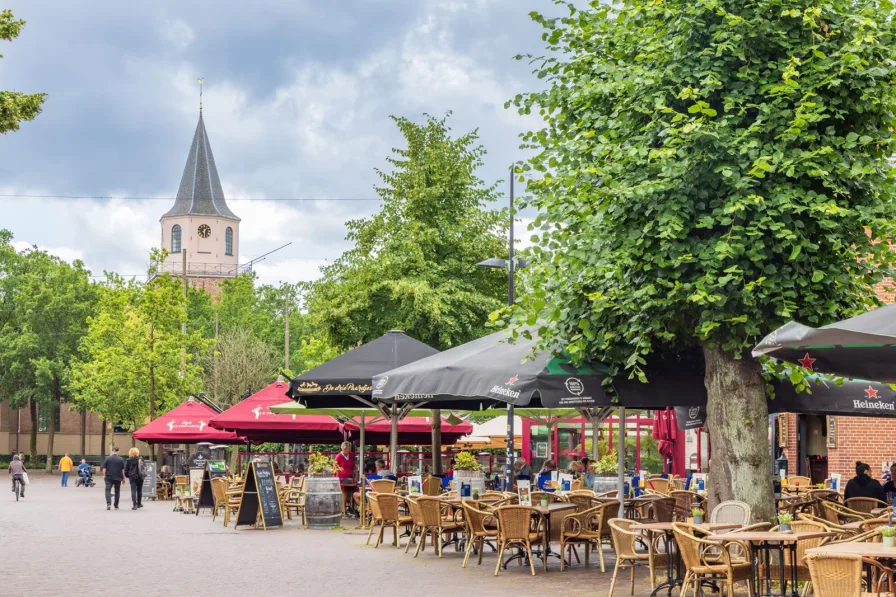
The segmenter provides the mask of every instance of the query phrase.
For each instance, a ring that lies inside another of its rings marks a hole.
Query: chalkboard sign
[[[150,461],[144,461],[144,467],[146,471],[146,477],[144,478],[142,490],[142,497],[147,498],[156,499],[157,479],[157,466],[156,462]]]
[[[215,500],[211,482],[212,479],[226,476],[225,461],[207,461],[204,470],[199,492],[199,500],[195,510],[197,516],[202,508],[214,508]]]
[[[251,462],[247,472],[245,485],[236,519],[235,528],[244,525],[251,525],[256,526],[260,520],[264,529],[283,525],[278,491],[272,468],[269,463],[261,463]]]

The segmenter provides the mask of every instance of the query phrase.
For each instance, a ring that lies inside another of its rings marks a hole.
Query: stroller
[[[96,483],[93,479],[92,470],[91,466],[85,469],[79,470],[79,475],[76,483],[76,487],[94,487]]]

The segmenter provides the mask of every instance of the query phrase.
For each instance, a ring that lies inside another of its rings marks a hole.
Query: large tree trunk
[[[55,409],[61,402],[61,398],[59,389],[57,385],[50,407],[49,426],[48,432],[47,453],[46,469],[47,473],[52,474],[54,449],[55,429]]]
[[[725,500],[741,500],[751,505],[753,521],[771,521],[775,513],[767,436],[768,412],[765,385],[758,363],[749,357],[735,359],[733,354],[723,351],[716,347],[703,345],[705,364],[705,384],[708,396],[706,425],[709,431],[712,450],[709,472],[709,508]]]
[[[442,475],[441,444],[441,418],[440,409],[432,409],[433,416],[432,423],[432,475]]]
[[[37,442],[38,416],[37,405],[33,398],[29,400],[29,413],[31,421],[30,436],[30,443],[29,447],[30,455],[29,466],[34,467],[37,460]]]

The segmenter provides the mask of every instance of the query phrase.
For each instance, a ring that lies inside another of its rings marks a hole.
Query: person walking
[[[73,466],[73,462],[68,453],[64,453],[66,454],[60,459],[59,464],[59,468],[61,475],[61,487],[67,487],[68,478]]]
[[[142,502],[142,490],[145,473],[141,471],[142,465],[142,461],[139,457],[139,451],[135,446],[129,450],[129,457],[125,464],[124,476],[130,481],[131,493],[132,501],[133,505],[132,510],[136,510],[143,507]]]
[[[105,482],[105,497],[107,504],[107,510],[110,510],[112,506],[112,492],[114,488],[114,506],[117,511],[119,508],[119,504],[121,484],[125,479],[124,474],[125,462],[119,455],[119,449],[117,446],[112,448],[112,454],[106,457],[102,465],[102,472]]]

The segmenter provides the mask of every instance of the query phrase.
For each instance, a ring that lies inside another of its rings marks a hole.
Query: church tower
[[[221,280],[234,277],[240,273],[239,258],[239,229],[240,219],[227,206],[207,134],[201,110],[174,205],[160,220],[162,246],[170,252],[161,270],[176,276],[182,276],[185,257],[187,278],[193,286],[203,288],[211,294],[217,294]]]

